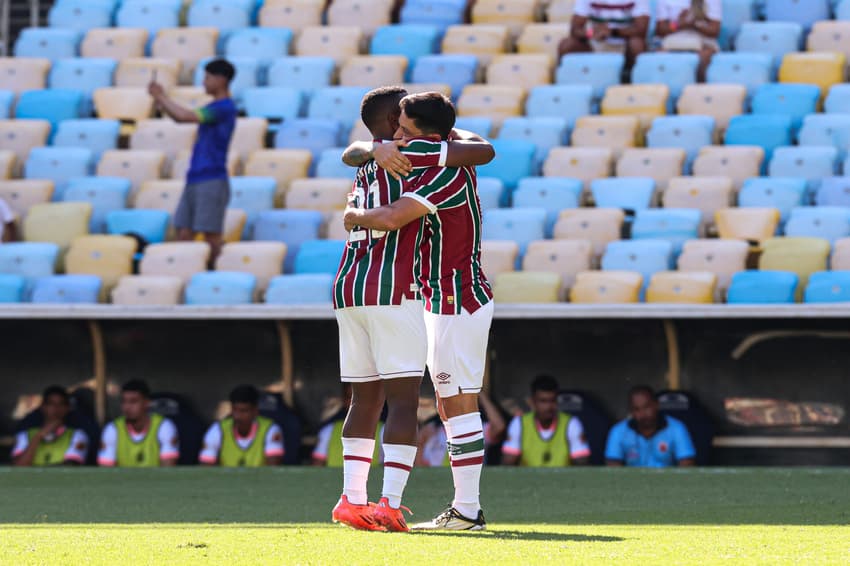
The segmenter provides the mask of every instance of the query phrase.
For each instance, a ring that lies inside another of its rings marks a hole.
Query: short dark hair
[[[204,68],[206,72],[212,75],[219,76],[226,78],[228,82],[232,81],[236,74],[236,69],[229,61],[219,58],[220,59],[215,59],[207,63]]]
[[[147,383],[141,380],[135,379],[129,381],[124,384],[121,390],[123,394],[124,393],[132,392],[141,394],[143,398],[149,399],[151,394],[150,389]]]
[[[48,398],[52,396],[56,396],[61,397],[65,404],[70,404],[70,395],[64,387],[57,385],[51,385],[44,389],[42,396],[42,403],[46,402]]]
[[[387,86],[374,89],[368,92],[364,97],[361,103],[360,110],[360,116],[365,125],[371,130],[374,128],[392,112],[400,112],[399,107],[400,101],[408,94],[407,90],[399,86]]]
[[[645,394],[651,398],[655,400],[655,392],[650,386],[646,385],[634,385],[629,391],[628,397],[629,401],[636,395],[641,394]]]
[[[553,377],[549,375],[540,375],[534,379],[531,385],[531,389],[532,395],[538,392],[556,392],[560,389],[557,380]]]
[[[456,119],[456,113],[455,108],[450,99],[437,91],[410,95],[402,99],[400,106],[402,110],[416,125],[424,134],[439,134],[444,140],[448,137],[454,127]]]
[[[231,404],[240,403],[247,403],[257,407],[259,403],[259,392],[256,387],[249,385],[240,385],[232,390],[229,396],[229,400]]]

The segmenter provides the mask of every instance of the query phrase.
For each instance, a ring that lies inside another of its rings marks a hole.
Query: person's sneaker
[[[427,530],[478,531],[486,529],[486,521],[482,510],[479,510],[476,518],[472,519],[464,516],[453,507],[449,506],[446,510],[429,522],[415,524],[410,527],[412,531],[423,531]]]
[[[346,495],[342,495],[332,512],[332,519],[334,523],[341,523],[358,530],[379,531],[385,530],[382,526],[377,523],[374,516],[375,504],[373,503],[362,505],[351,504]]]
[[[388,499],[385,497],[380,499],[374,510],[374,519],[378,525],[391,532],[409,532],[409,528],[403,515],[402,509],[412,515],[410,509],[404,506],[397,508],[392,508],[389,504]]]

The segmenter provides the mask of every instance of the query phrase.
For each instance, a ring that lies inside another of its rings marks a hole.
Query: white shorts
[[[428,342],[427,364],[435,390],[442,399],[466,393],[478,394],[482,388],[485,369],[489,334],[495,304],[491,301],[471,314],[464,310],[458,315],[439,315],[428,312],[424,313]]]
[[[421,377],[424,373],[427,345],[423,314],[423,305],[421,301],[404,299],[401,306],[378,306],[352,307],[335,311],[339,329],[340,361],[341,377],[343,382],[361,383],[388,379],[410,377]]]

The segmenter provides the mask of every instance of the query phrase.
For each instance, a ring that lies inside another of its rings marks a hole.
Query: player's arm
[[[148,87],[148,92],[153,98],[159,109],[177,122],[184,123],[200,123],[205,121],[204,108],[196,111],[184,107],[168,97],[162,85],[152,80]]]
[[[312,453],[311,460],[312,465],[318,467],[325,467],[327,463],[330,441],[335,423],[327,423],[319,431],[316,445]]]
[[[64,457],[64,464],[69,465],[81,465],[85,463],[89,442],[88,437],[83,430],[75,430],[71,440],[71,443]]]
[[[673,448],[678,467],[692,467],[696,466],[695,455],[696,457],[696,451],[689,433],[686,427],[683,424],[676,427],[674,437]]]
[[[165,419],[159,427],[160,459],[160,467],[171,467],[176,466],[179,458],[179,442],[178,431],[172,421]]]
[[[501,438],[504,433],[506,428],[506,424],[501,412],[489,397],[482,391],[479,395],[479,402],[482,409],[487,418],[489,425],[488,435],[491,442],[494,442]]]
[[[625,464],[625,457],[620,436],[621,434],[620,425],[615,425],[610,431],[607,439],[605,452],[606,466],[611,467],[623,467]]]
[[[31,466],[43,436],[41,431],[35,434],[30,440],[26,431],[22,431],[17,434],[16,440],[16,444],[14,448],[12,461],[14,466],[23,467],[27,467]]]
[[[521,416],[518,415],[513,418],[508,426],[507,437],[502,447],[502,465],[511,466],[515,466],[519,463],[521,455],[521,441],[522,433]]]
[[[115,467],[117,460],[117,430],[114,423],[109,423],[104,428],[101,435],[101,443],[97,460],[98,466],[107,467]]]
[[[680,467],[695,467],[696,463],[694,458],[686,458],[688,459],[679,460],[677,464],[679,468]]]
[[[221,442],[221,431],[219,422],[214,422],[207,430],[203,439],[201,451],[199,455],[199,463],[203,466],[217,466]]]
[[[14,221],[10,221],[3,225],[2,234],[0,234],[0,241],[7,243],[14,242],[17,238],[17,234],[16,227]]]
[[[570,448],[570,456],[571,464],[578,466],[589,465],[591,452],[584,432],[583,425],[578,417],[572,417],[567,428],[567,437]]]
[[[353,227],[358,226],[366,229],[384,231],[394,231],[430,213],[430,209],[418,201],[411,198],[401,198],[392,203],[373,209],[354,208],[349,200],[349,206],[345,209],[344,220],[346,229],[350,231]]]
[[[408,143],[404,140],[396,140],[391,143],[370,142],[356,142],[347,148],[343,155],[343,162],[351,166],[359,166],[373,159],[381,167],[397,179],[408,176],[417,168],[441,166],[456,167],[485,165],[495,157],[495,151],[491,144],[483,138],[473,133],[455,129],[445,147],[445,153],[434,154],[430,161],[422,159],[422,156],[403,152]],[[416,159],[415,167],[411,159],[414,155]]]
[[[283,434],[281,429],[276,423],[269,428],[266,434],[264,450],[265,466],[277,466],[281,465],[285,451],[284,447]]]

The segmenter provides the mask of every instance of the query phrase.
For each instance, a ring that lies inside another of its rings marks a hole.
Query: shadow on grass
[[[460,538],[469,537],[492,540],[525,541],[568,542],[621,542],[627,540],[621,537],[597,535],[590,535],[536,531],[495,530],[470,532],[426,531],[415,531],[410,533],[411,536],[430,537],[441,537]]]

